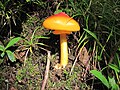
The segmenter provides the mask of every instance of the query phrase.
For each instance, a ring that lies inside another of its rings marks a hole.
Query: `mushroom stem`
[[[60,65],[61,67],[65,68],[65,67],[68,63],[68,48],[67,43],[66,34],[60,34],[60,42],[61,52]]]

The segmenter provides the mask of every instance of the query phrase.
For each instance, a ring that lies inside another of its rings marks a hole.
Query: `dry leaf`
[[[80,53],[79,59],[85,67],[88,65],[89,59],[89,55],[87,50],[86,47],[83,47],[83,48]]]
[[[22,48],[17,49],[14,54],[17,59],[22,63],[24,62],[24,58],[26,53],[25,47],[20,47]]]

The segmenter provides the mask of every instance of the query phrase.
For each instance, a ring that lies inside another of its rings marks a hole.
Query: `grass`
[[[101,90],[99,89],[106,90],[108,89],[113,90],[119,90],[120,83],[120,79],[119,75],[120,71],[120,39],[119,41],[120,33],[119,29],[120,27],[119,20],[120,22],[120,1],[118,0],[76,0],[56,0],[46,1],[38,0],[34,1],[30,0],[23,1],[14,1],[10,3],[12,1],[6,0],[8,1],[0,1],[0,12],[1,22],[0,27],[1,25],[0,34],[1,32],[0,39],[0,46],[6,46],[9,41],[11,37],[19,37],[23,38],[17,43],[7,49],[14,52],[16,58],[16,62],[10,62],[9,58],[5,54],[4,57],[0,57],[0,88],[4,90],[8,88],[15,88],[19,90],[40,90],[44,76],[47,55],[45,49],[51,51],[51,55],[52,57],[51,61],[48,81],[46,86],[46,90]],[[79,23],[81,28],[80,32],[74,32],[67,37],[69,42],[68,44],[69,56],[69,63],[67,67],[63,70],[55,70],[54,68],[55,64],[59,61],[59,40],[59,36],[53,34],[44,28],[42,26],[42,22],[49,16],[62,11],[66,13],[73,18]],[[6,79],[8,81],[6,84]],[[19,5],[19,7],[16,6]]]

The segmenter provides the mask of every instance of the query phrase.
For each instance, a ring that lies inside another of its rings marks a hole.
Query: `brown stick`
[[[41,90],[45,90],[45,88],[48,78],[49,71],[50,63],[50,51],[47,51],[48,56],[47,57],[47,63],[45,72],[44,79],[43,81]]]

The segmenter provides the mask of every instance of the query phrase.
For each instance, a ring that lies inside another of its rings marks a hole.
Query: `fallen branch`
[[[47,55],[48,53],[47,59],[47,63],[45,72],[44,79],[43,81],[41,90],[45,90],[46,83],[47,83],[49,71],[50,63],[50,51],[47,50]]]

